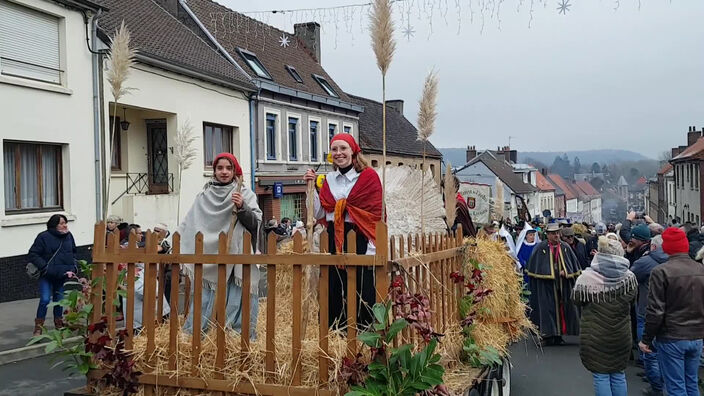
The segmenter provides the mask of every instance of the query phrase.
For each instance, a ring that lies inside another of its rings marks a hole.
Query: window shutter
[[[61,78],[59,46],[59,18],[9,2],[3,1],[0,5],[0,73],[15,76],[38,80],[57,84],[61,84]]]

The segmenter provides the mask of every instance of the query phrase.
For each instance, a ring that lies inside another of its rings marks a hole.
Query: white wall
[[[95,221],[95,197],[93,121],[91,55],[86,46],[83,18],[79,12],[69,10],[50,1],[34,0],[20,0],[16,2],[56,15],[61,18],[60,50],[66,83],[63,87],[6,76],[0,76],[0,118],[2,122],[1,140],[14,140],[28,142],[46,142],[62,144],[64,214],[69,218],[69,226],[78,246],[93,243],[93,228]],[[0,191],[0,238],[3,242],[0,257],[26,254],[37,233],[47,229],[45,224],[52,213],[20,214],[9,215],[5,213],[5,194]],[[4,174],[4,160],[0,160],[0,174]]]
[[[251,188],[251,167],[249,102],[243,92],[218,86],[138,63],[132,70],[126,85],[137,89],[120,99],[117,115],[122,118],[122,104],[128,105],[127,120],[131,123],[128,131],[122,135],[123,172],[147,172],[147,140],[145,118],[165,118],[167,122],[168,147],[173,147],[176,130],[189,120],[197,139],[198,154],[190,168],[184,171],[181,195],[181,219],[189,209],[196,195],[210,178],[212,173],[204,168],[203,137],[203,122],[233,126],[233,151],[243,170],[245,187]],[[172,230],[176,228],[176,204],[178,196],[178,167],[173,154],[169,150],[169,172],[174,174],[174,193],[156,196],[139,195],[128,199],[122,198],[114,207],[113,213],[122,215],[125,221],[137,223],[148,229],[156,222],[165,222]],[[112,174],[111,203],[125,188],[124,175]],[[107,104],[110,98],[106,98],[105,116],[107,120],[112,107]]]
[[[696,216],[700,216],[700,195],[699,188],[691,188],[690,182],[687,180],[686,171],[687,163],[675,165],[681,168],[680,174],[683,179],[684,184],[683,188],[680,180],[676,185],[676,216],[680,217],[682,222],[688,221],[691,213],[692,219],[696,220]],[[701,218],[698,220],[701,222]],[[683,215],[683,210],[684,212],[684,218]]]

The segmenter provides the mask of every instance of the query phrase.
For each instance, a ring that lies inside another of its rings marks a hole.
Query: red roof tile
[[[586,195],[593,196],[597,196],[601,195],[599,193],[589,182],[585,181],[578,181],[575,183]]]
[[[560,175],[556,174],[549,174],[548,177],[551,182],[562,190],[564,191],[566,200],[577,199],[578,197],[578,193],[574,191],[574,190]]]
[[[698,140],[673,159],[673,161],[684,160],[689,158],[703,151],[704,151],[704,138],[699,138]]]
[[[673,168],[672,163],[671,165],[668,161],[657,173],[659,175],[663,175],[671,171]]]
[[[542,191],[555,191],[555,187],[543,174],[537,171],[536,176],[536,184],[538,188]]]

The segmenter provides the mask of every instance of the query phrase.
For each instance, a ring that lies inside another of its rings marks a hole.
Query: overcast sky
[[[704,2],[689,0],[640,0],[622,0],[616,11],[614,1],[572,0],[566,15],[558,14],[557,1],[536,2],[531,22],[530,0],[503,0],[500,11],[487,7],[482,30],[479,0],[472,1],[473,23],[471,19],[469,0],[425,0],[427,4],[402,2],[395,4],[397,50],[387,77],[387,98],[405,99],[405,116],[415,124],[424,75],[435,66],[440,78],[436,131],[431,140],[437,147],[461,147],[471,144],[481,149],[507,144],[512,135],[512,146],[520,151],[571,150],[609,148],[630,149],[654,158],[673,145],[685,144],[688,125],[704,126]],[[330,75],[347,92],[381,100],[381,79],[368,37],[366,9],[356,8],[322,13],[309,11],[256,17],[292,33],[295,22],[314,19],[323,25],[321,62]],[[366,0],[261,0],[253,2],[218,0],[239,12],[357,4]],[[416,34],[408,41],[401,31],[410,23]],[[433,27],[431,32],[429,26],[431,2]]]

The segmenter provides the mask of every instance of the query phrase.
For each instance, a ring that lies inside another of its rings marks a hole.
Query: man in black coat
[[[530,319],[538,328],[542,337],[547,345],[558,345],[563,343],[562,335],[579,335],[579,311],[572,301],[571,297],[575,282],[581,271],[575,255],[570,247],[565,243],[560,241],[559,227],[555,222],[547,225],[547,239],[535,247],[526,267],[526,274],[530,278],[529,285],[530,294],[529,299],[529,304],[531,308]]]
[[[579,265],[582,270],[589,267],[590,263],[586,249],[586,245],[580,241],[575,237],[575,233],[573,227],[566,227],[561,230],[561,237],[562,241],[569,245],[576,257]]]

